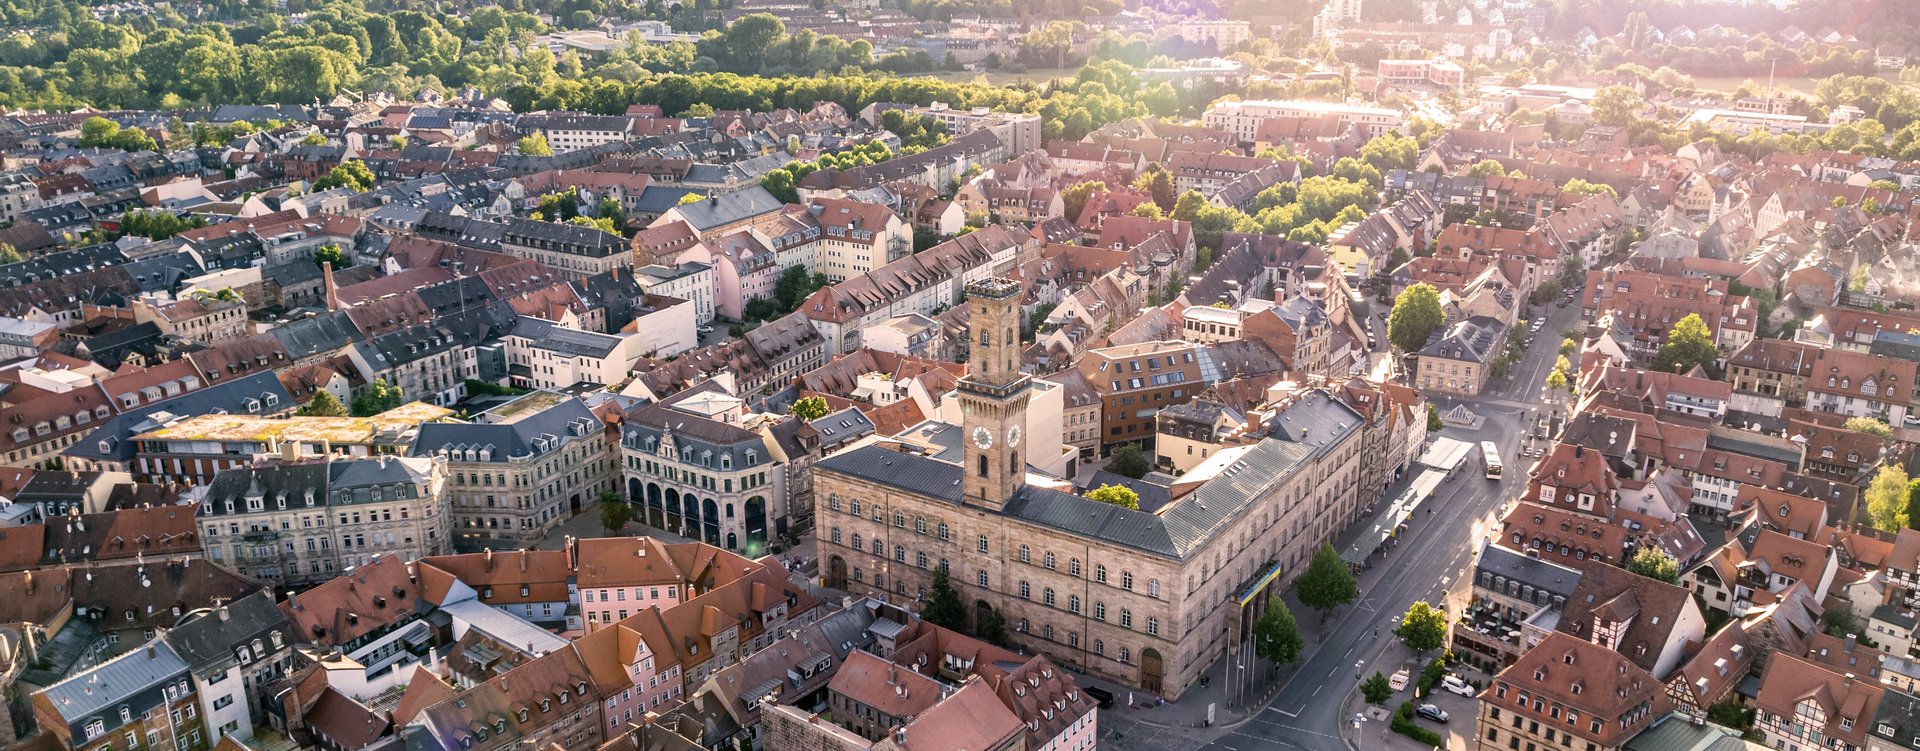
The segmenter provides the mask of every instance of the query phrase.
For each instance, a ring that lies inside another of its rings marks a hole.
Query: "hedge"
[[[1445,739],[1438,733],[1416,723],[1413,719],[1414,705],[1412,701],[1402,702],[1390,720],[1390,729],[1430,747],[1438,748],[1446,745]]]

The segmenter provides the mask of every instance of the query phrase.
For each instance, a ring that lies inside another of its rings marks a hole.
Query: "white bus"
[[[1492,441],[1482,441],[1480,446],[1485,466],[1487,479],[1499,480],[1502,474],[1502,464],[1497,448]]]

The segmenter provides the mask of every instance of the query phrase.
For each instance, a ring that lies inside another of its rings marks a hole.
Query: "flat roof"
[[[406,430],[424,423],[443,419],[453,414],[452,410],[422,402],[411,402],[375,416],[362,418],[297,416],[282,418],[227,414],[208,414],[187,418],[175,424],[135,436],[135,440],[248,441],[256,442],[281,441],[326,442],[336,444],[371,443],[381,431],[393,429]]]

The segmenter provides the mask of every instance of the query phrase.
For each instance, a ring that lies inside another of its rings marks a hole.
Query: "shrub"
[[[1390,730],[1403,735],[1427,746],[1437,748],[1445,746],[1446,741],[1439,733],[1418,724],[1413,720],[1414,702],[1408,701],[1401,704],[1390,719]]]

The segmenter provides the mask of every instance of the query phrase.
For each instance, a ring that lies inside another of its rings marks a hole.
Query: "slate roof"
[[[285,616],[275,603],[270,592],[264,589],[178,624],[162,637],[197,674],[208,675],[222,671],[237,660],[236,647],[261,639],[264,646],[273,643],[271,634],[278,633],[285,644],[290,644],[294,635]]]
[[[603,430],[604,424],[578,398],[564,398],[550,407],[507,424],[463,423],[433,423],[423,424],[413,446],[412,456],[431,456],[442,450],[490,449],[487,461],[501,463],[508,462],[510,456],[524,456],[537,453],[535,441],[545,436],[557,438],[575,434],[569,427],[579,424],[589,433]],[[556,450],[564,442],[555,442],[547,450]]]

